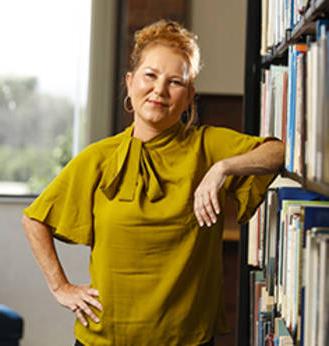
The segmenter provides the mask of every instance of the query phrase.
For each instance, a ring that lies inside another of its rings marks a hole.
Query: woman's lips
[[[163,107],[167,107],[169,106],[165,103],[158,101],[153,100],[149,100],[148,102],[156,106]]]

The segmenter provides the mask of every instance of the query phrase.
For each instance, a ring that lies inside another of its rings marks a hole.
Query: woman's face
[[[187,108],[194,94],[194,88],[190,82],[188,64],[184,57],[175,50],[171,48],[161,45],[156,45],[145,50],[142,56],[141,63],[135,71],[127,73],[126,80],[128,91],[134,111],[135,123],[142,122],[160,129],[164,129],[173,125],[179,120],[181,115]]]

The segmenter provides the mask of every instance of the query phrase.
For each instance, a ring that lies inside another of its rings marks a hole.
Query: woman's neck
[[[152,139],[168,128],[174,125],[175,124],[170,124],[166,126],[157,125],[153,125],[145,122],[139,119],[135,119],[134,124],[133,133],[133,137],[140,139],[142,142],[146,142]]]

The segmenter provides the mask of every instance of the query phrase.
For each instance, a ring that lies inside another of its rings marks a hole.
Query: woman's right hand
[[[89,305],[94,307],[102,312],[102,306],[99,301],[94,298],[99,296],[99,292],[95,289],[90,287],[91,286],[87,284],[81,285],[75,285],[67,283],[58,288],[57,290],[52,292],[58,302],[63,306],[69,309],[75,313],[77,317],[84,326],[87,327],[88,323],[85,317],[85,315],[89,316],[95,323],[99,323],[101,321],[99,319],[92,310]]]
[[[54,242],[52,230],[50,226],[39,221],[32,219],[23,214],[22,222],[25,233],[37,262],[41,268],[42,272],[46,279],[49,289],[59,303],[75,313],[77,317],[84,326],[88,325],[87,321],[85,317],[89,316],[95,323],[99,323],[99,319],[91,309],[90,305],[101,311],[103,309],[101,304],[95,297],[99,296],[98,291],[87,284],[83,285],[73,285],[68,282],[65,273],[59,260]]]

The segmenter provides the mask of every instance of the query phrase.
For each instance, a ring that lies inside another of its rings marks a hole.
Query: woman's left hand
[[[225,173],[224,167],[221,161],[214,164],[208,171],[197,188],[194,194],[194,212],[198,221],[198,222],[201,227],[205,224],[209,227],[217,221],[217,216],[220,212],[220,207],[218,199],[218,192],[224,183],[226,179],[227,175]]]

